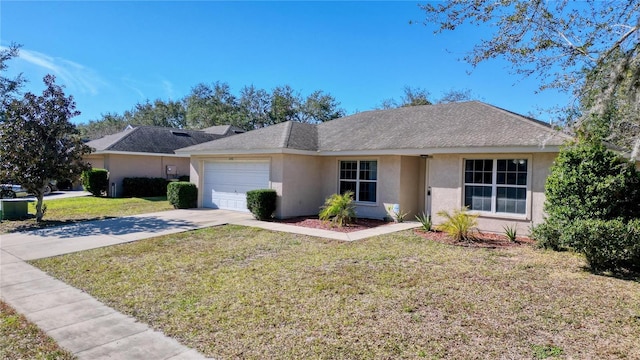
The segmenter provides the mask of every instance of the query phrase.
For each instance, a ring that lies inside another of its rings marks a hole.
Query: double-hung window
[[[373,160],[350,160],[346,161],[340,161],[339,190],[341,195],[348,191],[353,191],[356,202],[376,202],[377,186],[377,161]]]
[[[524,159],[466,159],[464,171],[464,205],[471,210],[497,213],[520,214],[526,214],[527,200],[528,160]]]

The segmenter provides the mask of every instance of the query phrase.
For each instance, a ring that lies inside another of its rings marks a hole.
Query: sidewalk
[[[205,359],[202,355],[155,330],[103,304],[89,295],[50,276],[23,261],[48,257],[201,228],[226,224],[234,224],[347,241],[351,241],[416,227],[418,223],[401,223],[350,233],[342,233],[255,220],[250,214],[223,210],[192,209],[169,211],[97,221],[93,221],[0,236],[0,298],[37,325],[62,346],[82,359]]]

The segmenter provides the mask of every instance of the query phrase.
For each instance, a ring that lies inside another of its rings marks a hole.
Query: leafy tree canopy
[[[20,99],[14,99],[5,106],[4,118],[0,123],[0,178],[10,179],[20,184],[37,197],[36,220],[41,222],[43,214],[42,207],[45,188],[51,179],[76,179],[87,166],[82,160],[83,155],[90,153],[91,149],[82,142],[76,128],[69,120],[78,115],[73,98],[65,96],[61,87],[55,84],[55,76],[47,75],[44,79],[46,88],[40,97],[28,92]]]
[[[296,121],[310,123],[318,123],[344,116],[345,111],[339,107],[340,103],[328,93],[318,90],[305,97],[288,85],[276,87],[269,92],[263,89],[258,89],[252,85],[243,87],[238,96],[232,92],[228,83],[216,82],[210,85],[202,83],[193,87],[190,93],[181,100],[173,101],[156,100],[137,104],[130,110],[121,115],[112,113],[103,114],[101,119],[78,126],[85,139],[94,139],[121,131],[129,124],[199,129],[217,125],[234,125],[246,130],[263,127],[286,121]]]

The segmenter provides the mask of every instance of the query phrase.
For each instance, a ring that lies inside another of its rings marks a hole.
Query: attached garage
[[[203,173],[203,207],[224,209],[242,211],[248,211],[246,203],[246,192],[252,190],[269,188],[270,182],[270,162],[267,160],[263,161],[247,160],[218,160],[204,162]]]

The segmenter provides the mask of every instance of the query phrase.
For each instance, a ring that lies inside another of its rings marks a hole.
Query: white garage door
[[[268,161],[229,161],[213,161],[204,163],[203,189],[203,207],[244,211],[248,211],[246,204],[246,192],[250,190],[269,188],[269,172],[270,165]]]

